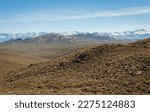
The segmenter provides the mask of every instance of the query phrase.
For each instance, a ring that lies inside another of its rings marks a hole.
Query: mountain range
[[[12,33],[0,33],[0,42],[19,42],[36,43],[45,43],[64,42],[78,42],[82,41],[93,42],[112,42],[123,41],[127,41],[131,42],[132,41],[136,41],[142,39],[146,39],[144,38],[150,37],[150,31],[148,31],[144,29],[139,29],[134,31],[116,32],[96,32],[90,33],[92,32],[79,32],[75,31],[59,33],[55,33],[41,32],[35,33],[37,32],[19,33],[14,34]]]
[[[14,39],[15,40],[21,38],[19,39],[31,38],[43,35],[47,34],[47,32],[37,32],[39,33],[33,32],[30,32],[26,33],[0,33],[0,43],[3,42],[4,42]]]

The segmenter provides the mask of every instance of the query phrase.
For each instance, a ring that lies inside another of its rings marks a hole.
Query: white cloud
[[[59,19],[80,19],[89,18],[102,17],[106,17],[121,16],[126,16],[135,15],[146,14],[150,13],[150,7],[137,7],[133,8],[121,9],[120,10],[112,11],[101,11],[93,12],[86,14],[74,16],[70,16],[62,18]]]
[[[133,8],[128,8],[124,9],[114,10],[108,11],[110,10],[104,11],[87,12],[81,13],[81,11],[78,15],[78,12],[75,12],[71,14],[70,12],[70,14],[66,13],[65,15],[65,13],[57,12],[57,14],[45,12],[35,12],[35,13],[33,12],[29,14],[15,15],[10,19],[6,20],[0,20],[0,23],[18,22],[22,22],[39,21],[48,21],[63,20],[67,20],[84,19],[92,18],[103,17],[107,17],[124,16],[129,16],[134,15],[149,14],[150,12],[150,7],[135,7]]]

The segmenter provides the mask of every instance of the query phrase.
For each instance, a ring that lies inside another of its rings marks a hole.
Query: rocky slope
[[[38,64],[32,64],[25,68],[15,71],[10,72],[1,76],[0,81],[0,93],[3,94],[150,94],[150,38],[143,40],[134,43],[126,44],[108,44],[80,49],[68,55],[55,60]]]

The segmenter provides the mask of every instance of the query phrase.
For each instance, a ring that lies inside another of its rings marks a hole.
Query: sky
[[[70,31],[91,32],[114,32],[118,31],[118,32],[131,30],[142,29],[150,30],[150,0],[0,0],[0,32],[10,32],[14,33],[23,32],[39,32],[43,31],[50,32],[63,32]]]

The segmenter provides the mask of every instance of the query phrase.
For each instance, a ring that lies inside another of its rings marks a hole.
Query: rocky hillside
[[[64,57],[62,57],[56,60],[51,61],[38,64],[32,64],[25,68],[15,71],[10,72],[1,76],[0,81],[0,93],[3,94],[150,94],[150,38],[144,40],[128,44],[108,44],[80,49]]]

